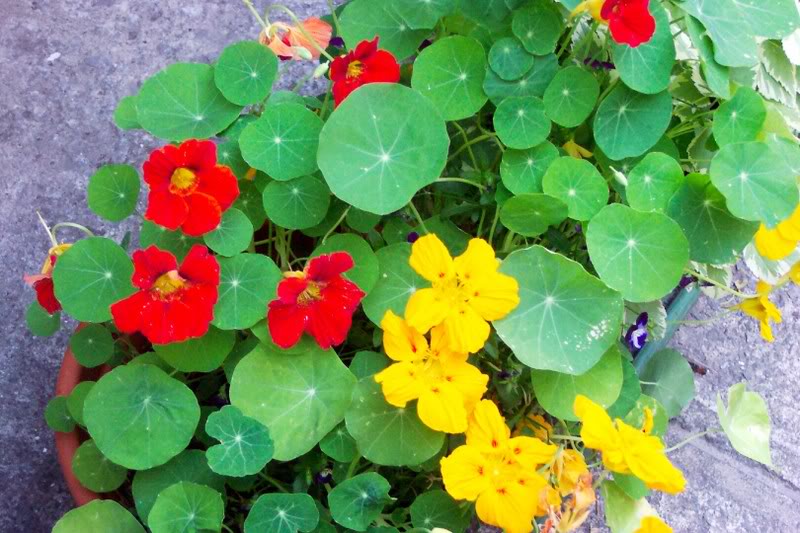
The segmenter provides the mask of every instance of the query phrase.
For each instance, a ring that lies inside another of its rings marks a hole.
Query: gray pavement
[[[69,329],[49,339],[32,338],[23,325],[23,314],[33,295],[22,283],[22,274],[37,272],[48,243],[37,222],[35,209],[51,222],[75,220],[117,238],[125,232],[125,227],[105,225],[84,206],[87,179],[98,166],[115,161],[139,165],[158,142],[146,134],[120,132],[110,120],[117,100],[135,91],[142,79],[172,61],[212,61],[227,42],[254,37],[258,30],[247,10],[237,0],[0,0],[0,255],[1,339],[0,353],[0,532],[44,533],[71,504],[56,463],[52,437],[41,416],[52,391]],[[668,439],[671,443],[715,423],[714,394],[743,379],[765,396],[774,420],[773,444],[777,473],[737,456],[720,435],[695,441],[674,456],[687,475],[690,487],[679,497],[657,497],[652,500],[678,533],[762,531],[773,533],[800,532],[800,470],[797,398],[800,352],[800,287],[791,287],[781,300],[786,322],[776,328],[777,341],[771,346],[760,341],[756,324],[737,316],[708,327],[681,330],[672,344],[693,359],[709,368],[708,375],[697,379],[698,395],[686,414],[673,423]],[[300,15],[323,12],[325,0],[303,1],[284,1]],[[716,314],[714,304],[703,300],[694,312],[696,319]]]

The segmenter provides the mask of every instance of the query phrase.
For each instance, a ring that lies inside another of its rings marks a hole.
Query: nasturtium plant
[[[670,530],[648,502],[654,492],[683,492],[687,480],[671,459],[669,420],[690,409],[701,373],[686,355],[666,346],[699,294],[713,295],[725,310],[749,316],[769,343],[789,325],[774,296],[780,288],[800,283],[800,152],[796,78],[798,13],[794,2],[557,0],[354,0],[301,21],[286,6],[270,5],[263,14],[247,0],[256,25],[213,55],[213,64],[177,62],[157,71],[115,107],[113,122],[122,130],[142,129],[158,140],[147,160],[109,162],[87,177],[90,215],[125,224],[125,231],[101,234],[90,225],[41,221],[50,243],[24,281],[36,293],[24,316],[31,335],[53,335],[71,319],[82,323],[70,336],[67,363],[87,369],[85,380],[59,391],[43,410],[49,428],[81,443],[69,464],[82,487],[126,502],[95,501],[67,513],[54,527],[56,533],[214,531],[333,533],[342,530],[386,533],[473,532],[481,522],[515,533],[577,530],[603,497],[611,533]],[[772,467],[769,416],[763,399],[740,383],[718,400],[719,428],[742,455]],[[286,80],[292,61],[304,68],[307,78]]]

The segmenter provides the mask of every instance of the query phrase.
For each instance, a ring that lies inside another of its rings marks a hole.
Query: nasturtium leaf
[[[717,413],[722,427],[735,450],[744,456],[768,466],[772,466],[770,447],[770,440],[771,424],[766,402],[758,393],[747,391],[745,383],[740,383],[729,387],[727,397],[727,408],[724,404],[721,395],[717,394]]]
[[[765,122],[767,115],[767,110],[763,99],[755,90],[745,87],[741,87],[730,100],[721,104],[719,108],[715,111],[712,129],[717,146],[723,147],[728,144],[751,141],[755,141]]]
[[[84,415],[84,408],[86,397],[94,386],[96,382],[92,381],[82,381],[76,385],[67,397],[66,403],[68,411],[73,420],[81,426],[85,426]]]
[[[353,0],[347,4],[339,19],[341,35],[349,49],[355,49],[359,42],[379,37],[379,47],[390,52],[400,61],[412,55],[431,32],[427,29],[412,29],[403,19],[400,8],[396,6],[394,0]]]
[[[558,72],[547,88],[544,94],[545,113],[555,123],[565,127],[576,127],[583,123],[593,111],[599,95],[599,84],[592,73],[577,66],[570,66]]]
[[[553,52],[564,27],[563,19],[559,11],[551,2],[544,0],[537,0],[532,6],[517,10],[513,15],[512,26],[513,33],[529,53],[541,56]]]
[[[389,496],[390,486],[389,482],[379,474],[374,472],[369,472],[352,477],[337,485],[327,496],[332,517],[339,524],[349,529],[357,531],[366,531],[369,526],[381,513],[384,507],[390,500]]]
[[[265,346],[259,346],[241,360],[235,369],[230,388],[231,403],[248,416],[254,418],[269,428],[275,447],[274,458],[283,461],[291,460],[309,451],[328,433],[341,422],[350,403],[356,379],[333,350],[323,350],[314,345],[302,353],[286,354]]]
[[[132,214],[135,210],[140,189],[140,182],[138,173],[132,166],[121,164],[109,164],[101,167],[90,177],[87,192],[87,200],[89,208],[100,217],[115,222],[121,221]]]
[[[393,0],[392,3],[395,11],[408,26],[410,28],[415,30],[422,29],[430,29],[434,28],[439,19],[453,12],[459,2],[456,0]]]
[[[384,215],[398,210],[407,204],[416,192],[438,178],[446,163],[449,141],[445,124],[432,102],[413,89],[397,84],[368,84],[350,95],[333,113],[321,131],[318,159],[319,166],[333,194],[342,200],[364,211]]]
[[[202,239],[194,238],[186,235],[179,230],[171,231],[150,221],[143,221],[139,239],[141,248],[146,248],[152,245],[169,252],[176,256],[178,261],[182,261],[193,245],[202,243]]]
[[[466,251],[471,236],[464,231],[451,220],[447,218],[442,218],[439,214],[429,218],[424,221],[426,227],[429,233],[433,233],[442,240],[452,256],[457,256]]]
[[[110,332],[105,326],[98,324],[90,324],[75,332],[71,337],[69,343],[70,348],[77,361],[84,367],[91,368],[98,366],[106,362],[113,356],[114,350],[114,340]]]
[[[684,173],[679,163],[673,158],[666,154],[659,152],[653,152],[646,155],[628,174],[628,184],[626,188],[626,197],[630,206],[639,211],[654,211],[665,212],[671,198],[684,182]]]
[[[132,492],[138,515],[147,518],[158,495],[166,488],[176,483],[185,481],[208,486],[223,494],[225,490],[225,478],[215,473],[209,468],[204,451],[200,450],[186,450],[165,464],[155,468],[136,472],[133,479]]]
[[[550,226],[559,224],[567,218],[568,214],[567,204],[552,196],[539,193],[526,193],[511,198],[504,203],[500,211],[500,221],[508,229],[523,236],[534,237],[545,233]]]
[[[241,210],[234,208],[229,208],[222,216],[219,226],[214,230],[204,235],[203,239],[206,245],[212,250],[223,256],[233,256],[245,250],[249,245],[253,237],[253,226],[248,217]]]
[[[669,418],[677,417],[685,406],[694,398],[695,390],[694,375],[690,365],[680,352],[672,349],[665,349],[655,354],[639,371],[639,375],[642,382],[642,391],[660,402],[664,407]]]
[[[641,155],[656,144],[668,128],[672,115],[672,96],[666,91],[651,95],[640,94],[619,83],[601,102],[595,115],[593,123],[594,137],[601,150],[613,161]]]
[[[665,90],[669,86],[672,70],[676,57],[674,39],[670,26],[670,19],[665,8],[657,2],[653,2],[650,6],[650,11],[655,20],[656,26],[655,32],[651,39],[636,47],[612,42],[611,48],[612,54],[612,60],[621,79],[629,88],[644,94],[654,94]]]
[[[584,395],[604,407],[609,407],[618,399],[621,390],[623,381],[622,358],[619,346],[615,345],[610,348],[593,367],[581,375],[574,375],[545,370],[532,370],[531,375],[533,390],[538,401],[546,412],[560,419],[572,421],[578,420],[573,410],[575,398],[579,395]]]
[[[632,474],[626,474],[614,473],[613,478],[615,484],[624,491],[626,495],[635,500],[646,497],[650,493],[650,489],[646,486],[644,482]]]
[[[219,410],[209,415],[205,425],[206,432],[209,436],[219,440],[221,444],[212,446],[207,449],[206,454],[210,468],[216,473],[227,476],[240,477],[257,473],[267,464],[272,457],[274,449],[273,442],[268,429],[258,421],[242,414],[240,410],[231,405],[226,405]]]
[[[185,341],[160,345],[154,345],[155,352],[172,367],[183,372],[210,372],[220,367],[234,346],[236,335],[234,331],[225,331],[210,325],[207,333],[201,337],[189,339]]]
[[[371,213],[355,208],[350,208],[346,215],[346,224],[352,229],[360,233],[366,233],[373,229],[378,223],[383,218],[379,215]]]
[[[133,265],[126,252],[117,243],[102,237],[91,237],[78,241],[63,254],[56,263],[53,272],[55,295],[65,310],[72,318],[84,322],[104,322],[111,319],[110,305],[132,294],[134,290],[131,280]]]
[[[544,105],[541,99],[537,97],[513,97],[504,99],[496,109],[493,120],[495,129],[500,140],[509,148],[520,149],[528,149],[540,144],[546,140],[551,128],[551,123],[544,111]]]
[[[351,280],[365,293],[369,293],[378,281],[379,271],[379,265],[378,260],[369,243],[357,235],[340,233],[332,235],[313,251],[310,257],[316,257],[323,254],[328,254],[336,252],[347,252],[353,259],[355,267],[344,273],[344,277]]]
[[[263,193],[259,191],[254,182],[247,180],[243,180],[239,182],[240,195],[232,206],[245,214],[256,231],[262,227],[266,219],[266,214],[263,205]]]
[[[728,67],[722,65],[716,61],[714,54],[714,46],[706,30],[698,20],[687,14],[685,21],[688,34],[699,54],[701,67],[708,88],[720,98],[727,99],[731,97],[730,71]]]
[[[554,54],[547,55],[534,57],[533,67],[523,76],[519,80],[507,81],[502,79],[492,70],[488,68],[483,87],[485,93],[495,105],[499,105],[507,97],[522,97],[531,96],[542,97],[558,70],[558,61]]]
[[[614,204],[604,207],[590,222],[586,235],[586,240],[591,261],[600,277],[606,284],[620,292],[627,301],[638,302],[651,301],[665,296],[677,285],[689,260],[689,244],[679,225],[664,214],[653,212],[640,212],[621,204]]]
[[[744,220],[763,222],[771,228],[790,216],[800,201],[796,178],[771,146],[762,142],[747,142],[726,145],[713,158],[709,172],[712,182],[726,199],[728,208],[733,215]]]
[[[252,114],[243,114],[238,117],[229,127],[218,134],[219,137],[226,139],[229,141],[238,139],[246,126],[255,121],[259,118],[258,115]],[[272,97],[268,100],[271,101]],[[290,93],[296,95],[296,93]]]
[[[667,214],[680,225],[690,244],[690,259],[698,262],[719,265],[733,262],[752,239],[759,227],[758,223],[745,221],[735,217],[728,211],[724,197],[710,182],[707,175],[690,173],[685,182],[669,201]]]
[[[411,520],[414,527],[430,530],[437,528],[441,528],[451,531],[465,531],[471,520],[471,513],[468,509],[464,509],[443,490],[430,490],[416,497],[410,508]]]
[[[33,301],[27,308],[25,317],[28,330],[35,336],[47,337],[53,335],[60,329],[61,317],[61,312],[56,312],[50,315],[37,301]]]
[[[411,252],[411,245],[404,243],[396,243],[380,249],[376,252],[379,264],[379,274],[378,281],[375,286],[362,302],[363,309],[369,319],[376,324],[380,324],[386,311],[391,310],[400,316],[404,314],[406,304],[411,295],[418,289],[426,286],[425,280],[414,271],[409,264]]]
[[[504,37],[494,43],[489,51],[488,57],[488,61],[491,68],[500,78],[506,81],[510,81],[517,80],[524,76],[532,67],[534,62],[534,56],[527,51],[520,41],[513,37]]]
[[[218,291],[218,299],[214,309],[213,325],[220,329],[227,330],[245,329],[252,326],[265,317],[268,302],[275,298],[277,285],[282,278],[281,271],[271,258],[258,254],[240,254],[230,258],[220,258],[220,285]]]
[[[181,141],[192,138],[202,139],[212,137],[226,128],[240,115],[242,107],[228,101],[214,83],[214,69],[211,65],[196,63],[175,63],[149,78],[144,82],[136,99],[137,117],[142,127],[154,136],[171,141]]]
[[[627,415],[635,405],[642,392],[639,377],[632,363],[628,358],[623,356],[621,359],[623,378],[622,386],[618,398],[612,405],[608,406],[607,411],[612,418],[621,418]]]
[[[144,529],[131,513],[115,501],[98,499],[68,511],[53,527],[52,533],[107,533],[111,532],[118,533],[145,533]]]
[[[348,432],[344,423],[336,427],[320,441],[320,449],[328,456],[338,462],[346,463],[350,462],[359,454],[355,439]]]
[[[500,271],[517,279],[520,287],[520,303],[507,317],[494,323],[499,336],[512,350],[518,359],[531,368],[580,375],[591,369],[618,339],[623,312],[623,302],[619,294],[588,273],[580,264],[538,246],[511,253],[500,266]]]
[[[256,41],[242,41],[226,47],[222,52],[214,68],[214,78],[217,86],[228,101],[244,106],[258,103],[266,99],[270,92],[278,72],[278,60],[272,50]]]
[[[82,486],[94,492],[100,493],[113,491],[120,487],[127,477],[127,469],[112,462],[100,452],[92,439],[83,442],[76,451],[72,459],[72,470]]]
[[[170,486],[165,489],[158,495],[148,517],[148,526],[153,533],[183,533],[193,531],[199,531],[220,532],[224,514],[224,504],[221,493],[205,485],[184,481]]]
[[[589,220],[594,216],[607,204],[609,192],[607,183],[595,166],[588,161],[565,156],[554,161],[548,168],[543,177],[542,186],[545,193],[562,201],[567,205],[569,218],[584,221]]]
[[[286,533],[309,532],[314,531],[319,522],[319,511],[314,500],[310,495],[303,493],[286,494],[276,493],[260,495],[249,512],[244,524],[244,533]]]
[[[341,218],[349,206],[334,196],[331,199],[328,210],[322,221],[312,227],[301,230],[304,235],[316,238],[322,237],[337,228],[340,224]]]
[[[146,469],[163,464],[186,448],[192,438],[200,416],[200,410],[194,393],[186,386],[152,365],[119,366],[101,378],[92,388],[85,400],[84,413],[87,430],[102,453],[115,463],[133,469]]]
[[[359,380],[365,377],[373,375],[387,367],[391,364],[391,360],[385,355],[377,352],[367,351],[359,351],[350,362],[349,369]]]
[[[629,412],[623,418],[624,422],[633,427],[642,428],[647,420],[646,410],[649,410],[652,417],[653,428],[651,434],[655,436],[663,436],[666,432],[669,419],[665,409],[658,400],[645,394],[641,394]]]
[[[114,121],[118,128],[123,130],[140,129],[141,127],[138,118],[136,108],[136,99],[135,95],[131,95],[122,98],[118,103],[115,109],[113,116]]]
[[[441,448],[446,434],[429,429],[418,417],[415,402],[403,408],[391,405],[385,401],[381,388],[370,375],[360,380],[353,395],[353,402],[346,415],[347,429],[356,441],[360,452],[366,459],[376,464],[390,466],[417,465],[434,456]]]
[[[438,41],[423,50],[415,61],[411,83],[412,87],[431,100],[445,120],[458,120],[470,117],[482,108],[488,98],[482,88],[486,74],[486,53],[480,43],[474,39],[462,36],[451,36]]]
[[[493,24],[503,21],[508,15],[510,10],[505,0],[461,0],[459,7],[463,15],[471,20],[480,24],[484,24],[488,23]]]
[[[240,147],[243,158],[250,166],[266,173],[275,180],[284,181],[314,173],[317,169],[316,154],[323,121],[314,113],[301,105],[288,103],[275,106],[267,106],[259,119],[246,127],[239,138]]]
[[[551,143],[546,141],[541,144],[526,150],[506,150],[502,157],[500,168],[501,179],[506,188],[514,194],[535,193],[542,193],[542,179],[547,169],[559,156],[559,150]]]
[[[643,518],[649,516],[659,516],[645,498],[633,499],[614,481],[606,480],[601,484],[601,492],[604,504],[607,523],[611,533],[633,533],[639,529]]]
[[[48,403],[45,410],[44,415],[48,427],[54,431],[66,433],[75,430],[75,422],[68,410],[66,396],[54,396]]]
[[[287,181],[271,181],[263,191],[263,205],[267,216],[273,223],[288,229],[305,229],[314,226],[322,221],[326,216],[330,202],[330,194],[325,184],[318,178],[311,176],[305,176]]]
[[[241,150],[238,142],[238,138],[232,138],[217,146],[217,161],[219,165],[223,165],[229,167],[239,181],[239,185],[241,188],[242,181],[246,176],[251,167],[244,159],[241,154]]]

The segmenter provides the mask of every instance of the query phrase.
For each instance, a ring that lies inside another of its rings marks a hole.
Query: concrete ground
[[[22,284],[22,274],[37,272],[49,243],[36,220],[36,209],[50,222],[76,221],[118,238],[127,228],[103,224],[84,207],[87,178],[103,163],[126,162],[138,166],[158,143],[146,134],[120,132],[110,120],[117,100],[135,91],[142,79],[173,61],[212,61],[227,42],[254,37],[259,30],[247,10],[236,0],[22,0],[2,2],[0,21],[0,233],[0,291],[3,319],[0,324],[0,406],[0,532],[48,532],[57,518],[71,507],[56,461],[52,436],[41,416],[51,394],[67,338],[66,329],[50,339],[32,338],[23,325],[24,311],[34,295]],[[653,502],[678,533],[765,531],[772,533],[793,533],[800,530],[800,454],[800,416],[797,409],[797,380],[800,370],[800,287],[791,287],[782,298],[785,323],[776,328],[777,341],[771,346],[761,341],[755,324],[737,316],[708,327],[681,330],[672,344],[693,360],[710,368],[707,376],[697,378],[698,395],[688,412],[673,423],[668,439],[672,443],[715,423],[714,396],[742,379],[765,396],[774,420],[773,445],[777,471],[773,472],[735,454],[721,435],[695,441],[673,457],[689,478],[688,490],[678,497],[654,497]],[[324,11],[325,1],[285,1],[301,16]],[[693,314],[698,318],[715,315],[714,304],[703,300]]]

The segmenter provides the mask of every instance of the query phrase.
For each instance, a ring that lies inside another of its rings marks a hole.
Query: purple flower
[[[648,335],[647,325],[649,318],[647,313],[643,311],[637,318],[635,323],[628,330],[625,336],[625,341],[632,352],[636,353],[644,347],[647,341]]]
[[[340,48],[344,47],[345,43],[342,37],[336,36],[331,38],[329,45],[335,47]]]
[[[576,223],[574,228],[576,233],[578,234],[582,234],[583,233],[583,229],[581,224],[580,223]]]
[[[596,69],[613,70],[615,67],[614,63],[608,62],[603,62],[596,60],[592,60],[589,58],[584,59],[584,64],[591,67],[591,68]]]
[[[419,236],[418,232],[412,231],[407,236],[407,242],[412,244],[418,240]]]
[[[332,479],[332,470],[329,468],[325,468],[317,473],[315,477],[315,481],[320,484],[324,484],[329,483]]]
[[[688,275],[684,275],[681,279],[678,286],[681,289],[685,288],[689,285],[697,281],[697,279],[692,276]]]

